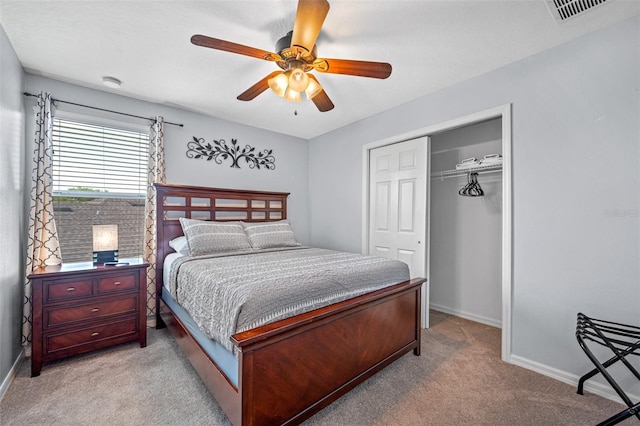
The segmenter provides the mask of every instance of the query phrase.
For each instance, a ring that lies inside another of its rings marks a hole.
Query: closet
[[[430,214],[429,257],[430,295],[430,308],[497,327],[502,326],[502,177],[501,157],[502,153],[502,119],[498,118],[431,135],[429,210]]]

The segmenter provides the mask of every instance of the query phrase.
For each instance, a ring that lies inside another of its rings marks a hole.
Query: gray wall
[[[166,121],[185,124],[183,128],[165,124],[165,138],[167,182],[171,183],[243,189],[290,192],[288,207],[290,220],[299,240],[304,244],[309,243],[308,218],[308,144],[306,140],[262,130],[165,106],[24,73],[4,32],[0,31],[2,67],[2,82],[0,122],[0,171],[2,175],[0,182],[0,220],[3,242],[0,246],[0,384],[6,378],[21,349],[22,290],[24,261],[25,205],[29,204],[25,192],[29,178],[24,171],[30,171],[31,151],[24,146],[32,147],[31,136],[34,132],[32,108],[35,104],[35,98],[23,98],[23,90],[37,95],[40,91],[49,91],[54,98],[149,117],[163,115]],[[245,164],[239,169],[231,169],[229,161],[220,165],[202,160],[186,158],[187,143],[193,136],[202,137],[209,143],[214,139],[225,139],[229,144],[234,137],[239,143],[254,146],[257,150],[272,149],[276,160],[276,170],[250,170]],[[137,125],[146,123],[137,120],[60,103],[57,110],[95,116],[103,119],[128,121]]]
[[[432,308],[498,327],[501,327],[502,303],[502,261],[501,257],[502,219],[502,183],[501,172],[478,175],[478,181],[484,192],[483,197],[465,197],[458,194],[459,189],[467,185],[467,174],[446,178],[431,178],[430,207],[430,296]],[[501,119],[495,119],[434,135],[431,139],[431,172],[455,169],[455,165],[465,159],[474,157],[480,159],[487,154],[502,154]]]
[[[42,77],[26,73],[25,90],[34,94],[44,91],[50,92],[54,98],[147,117],[162,115],[166,121],[185,124],[181,127],[165,124],[166,178],[169,183],[227,188],[290,192],[288,207],[290,222],[301,243],[308,244],[308,144],[305,140],[202,115],[163,105],[151,103]],[[239,144],[249,144],[258,150],[273,149],[276,166],[275,170],[251,169],[245,164],[241,164],[241,168],[231,168],[229,160],[220,165],[203,159],[190,159],[186,157],[187,144],[193,137],[204,138],[206,142],[223,139],[230,145],[232,137],[237,139]],[[97,116],[113,120],[125,120],[140,125],[147,125],[144,121],[60,103],[57,110]],[[35,98],[27,98],[27,106],[35,103]],[[30,135],[31,120],[27,120],[27,131]]]
[[[513,194],[513,285],[512,354],[546,368],[579,376],[590,366],[575,340],[575,316],[578,311],[627,323],[640,324],[639,214],[640,176],[639,80],[640,76],[640,18],[627,21],[401,106],[310,141],[311,242],[315,245],[357,251],[361,248],[361,225],[362,145],[512,102]],[[632,387],[636,395],[640,395],[640,386]]]
[[[15,53],[2,27],[0,25],[0,233],[2,240],[0,247],[0,386],[2,384],[21,351],[22,287],[24,276],[24,258],[22,254],[25,250],[23,241],[24,229],[22,204],[25,195],[24,162],[25,153],[24,142],[24,123],[25,117],[22,92],[24,73]]]

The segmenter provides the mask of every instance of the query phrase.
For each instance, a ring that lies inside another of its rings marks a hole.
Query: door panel
[[[426,215],[428,163],[427,158],[428,136],[370,150],[369,162],[370,166],[369,215],[369,254],[396,259],[405,262],[409,266],[411,277],[424,277],[426,272],[426,244],[428,240],[426,234]]]
[[[383,155],[385,156],[381,156],[376,159],[376,170],[379,172],[389,171],[390,167],[390,159],[391,159],[389,155]]]
[[[404,151],[399,153],[399,170],[407,170],[414,169],[417,164],[417,160],[416,155],[419,153],[415,150],[411,150],[409,151]]]
[[[376,246],[371,254],[377,256],[382,257],[391,258],[390,247]]]
[[[409,265],[413,264],[414,262],[413,256],[414,257],[415,256],[415,252],[411,250],[402,249],[398,249],[397,256],[397,260],[399,260]]]
[[[414,232],[415,228],[414,220],[415,204],[414,206],[415,194],[414,188],[416,183],[414,178],[410,180],[403,180],[399,182],[399,206],[398,204],[399,212],[399,223],[398,232]]]
[[[375,204],[376,208],[374,209],[375,213],[375,217],[376,231],[380,232],[383,231],[389,231],[389,223],[390,201],[389,199],[390,195],[390,182],[379,182],[377,186]]]

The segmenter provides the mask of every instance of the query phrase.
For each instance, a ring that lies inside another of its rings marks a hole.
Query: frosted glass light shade
[[[305,71],[301,68],[295,68],[291,69],[291,74],[289,77],[289,87],[293,90],[297,92],[302,92],[306,90],[309,84],[310,80]]]
[[[301,102],[302,98],[301,93],[291,89],[291,87],[288,87],[285,92],[283,98],[288,101],[293,102]]]
[[[305,90],[306,97],[307,99],[311,99],[323,90],[322,86],[314,79],[309,79],[309,83],[308,86]]]
[[[281,97],[284,97],[285,92],[288,86],[289,77],[290,71],[288,71],[278,75],[275,77],[268,80],[268,84],[272,91]]]

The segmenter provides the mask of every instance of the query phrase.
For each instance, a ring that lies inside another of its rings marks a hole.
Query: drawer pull
[[[121,282],[119,281],[117,281],[112,285],[117,286],[121,285]]]
[[[99,332],[95,332],[91,334],[91,337],[95,337],[99,335]]]
[[[68,292],[70,292],[75,291],[75,287],[70,287],[65,290]]]
[[[94,308],[90,311],[95,313],[98,312],[99,312],[99,308]]]

